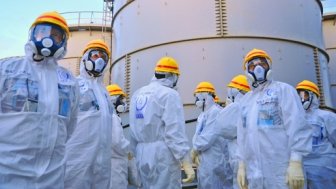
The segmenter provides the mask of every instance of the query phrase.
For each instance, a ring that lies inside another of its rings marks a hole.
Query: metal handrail
[[[112,16],[107,16],[107,14],[102,11],[78,11],[74,12],[63,12],[62,15],[67,21],[68,25],[77,27],[85,25],[95,25],[107,27],[111,27],[110,23],[112,22]]]

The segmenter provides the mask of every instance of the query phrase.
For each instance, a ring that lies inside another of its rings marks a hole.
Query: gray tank
[[[147,85],[153,75],[155,64],[160,57],[168,55],[174,57],[179,63],[181,74],[178,85],[181,96],[186,108],[194,102],[193,92],[197,84],[202,81],[210,81],[215,85],[217,93],[220,99],[226,99],[226,86],[232,77],[238,74],[244,74],[242,64],[245,54],[254,48],[266,50],[273,60],[273,79],[286,82],[294,86],[302,80],[307,79],[317,83],[321,92],[321,104],[333,107],[331,98],[328,65],[329,57],[326,51],[322,33],[322,3],[317,0],[286,0],[278,1],[260,0],[256,1],[230,0],[185,0],[181,1],[171,0],[125,0],[123,1],[115,1],[113,12],[113,21],[111,81],[123,87],[130,96],[138,88]],[[191,117],[187,111],[187,117]]]
[[[336,19],[336,12],[329,12],[325,14],[324,13],[322,22],[323,24],[323,33],[325,44],[326,51],[328,54],[330,58],[328,66],[329,68],[330,79],[331,87],[331,94],[332,102],[335,107],[336,103],[336,39],[335,35],[336,27],[335,23]]]

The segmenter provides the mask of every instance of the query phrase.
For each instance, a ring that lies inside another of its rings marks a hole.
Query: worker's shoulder
[[[286,88],[290,88],[294,89],[295,88],[291,85],[285,82],[279,81],[272,81],[272,85],[276,87]]]
[[[160,84],[155,83],[151,83],[147,85],[142,87],[135,91],[133,96],[143,95],[146,96],[155,96],[159,98],[160,98],[179,97],[179,93],[175,90],[171,88]]]
[[[322,117],[326,117],[326,116],[336,121],[336,115],[332,110],[319,108],[317,110],[318,114]]]
[[[9,57],[0,59],[0,67],[5,68],[3,67],[12,66],[18,64],[23,64],[21,63],[25,61],[24,57],[17,56],[15,57]]]
[[[27,61],[26,61],[24,57],[10,57],[8,58],[0,59],[0,73],[3,74],[7,75],[8,74],[15,74],[19,72],[20,73],[27,73],[29,69],[29,65]]]
[[[72,82],[76,82],[76,79],[72,72],[65,68],[61,66],[58,66],[57,69],[58,78],[60,82],[67,82],[71,81]]]
[[[179,97],[179,93],[174,89],[173,88],[162,85],[156,85],[156,90],[155,90],[158,95],[160,96],[164,96],[169,98],[170,97]]]
[[[75,79],[75,77],[73,73],[69,70],[68,69],[61,66],[58,66],[57,68],[57,72],[61,73],[59,72],[66,73],[68,75],[73,79]]]

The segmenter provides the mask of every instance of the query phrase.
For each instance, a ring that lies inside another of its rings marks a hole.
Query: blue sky
[[[0,32],[0,59],[5,57],[14,56],[20,56],[24,55],[24,46],[26,42],[28,37],[28,33],[30,26],[34,21],[41,13],[49,11],[67,12],[82,11],[103,11],[104,5],[104,0],[6,0],[1,3],[0,22],[2,26]]]
[[[333,12],[331,13],[336,13],[336,0],[323,0],[321,1],[324,7],[324,13],[329,13]]]
[[[49,11],[67,12],[82,11],[103,11],[104,5],[103,0],[6,0],[1,3],[0,21],[1,25],[0,36],[0,59],[5,57],[14,56],[20,56],[24,55],[24,45],[27,41],[29,28],[37,16],[44,12]],[[324,12],[336,12],[336,0],[323,0],[322,2],[324,6]]]

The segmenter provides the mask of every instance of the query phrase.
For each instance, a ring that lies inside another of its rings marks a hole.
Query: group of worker
[[[126,110],[125,94],[118,85],[103,86],[103,77],[106,66],[110,58],[110,51],[105,42],[99,39],[90,41],[84,48],[80,64],[80,75],[76,78],[66,69],[58,65],[57,61],[64,57],[67,51],[67,42],[70,33],[65,19],[58,12],[46,12],[36,18],[30,29],[28,41],[25,46],[25,57],[18,57],[3,59],[0,63],[0,124],[1,128],[0,141],[0,188],[9,189],[94,189],[109,189],[114,188],[127,189],[128,181],[128,169],[132,175],[136,175],[136,168],[128,166],[129,162],[129,141],[125,138],[118,114]]]
[[[313,82],[305,80],[299,83],[295,89],[289,84],[272,80],[272,59],[264,50],[254,49],[246,55],[243,65],[246,76],[237,74],[228,85],[226,104],[224,108],[216,103],[216,89],[210,82],[204,81],[199,83],[194,92],[196,106],[201,110],[190,149],[185,129],[185,122],[182,102],[176,87],[180,73],[177,61],[171,57],[162,57],[156,64],[153,77],[150,83],[134,92],[131,98],[129,112],[130,136],[128,141],[124,135],[119,114],[127,110],[126,95],[116,83],[105,87],[103,81],[104,72],[110,57],[110,50],[103,40],[96,39],[85,45],[80,63],[80,74],[76,79],[71,72],[56,63],[66,55],[69,29],[64,18],[58,12],[45,12],[36,19],[30,28],[28,41],[25,46],[26,57],[16,57],[0,60],[0,188],[11,189],[126,189],[129,183],[143,189],[181,188],[183,183],[194,182],[195,174],[192,164],[197,167],[197,182],[200,189],[244,188],[257,189],[299,189],[336,188],[336,115],[331,112],[319,109],[320,90]],[[181,179],[181,166],[185,173],[185,178]]]
[[[258,49],[252,49],[245,57],[243,64],[245,75],[236,75],[228,85],[226,105],[224,109],[215,103],[216,92],[214,86],[209,82],[200,82],[195,90],[196,106],[201,108],[202,112],[198,117],[196,130],[193,140],[192,159],[198,166],[198,188],[204,189],[208,188],[247,189],[319,189],[336,188],[336,114],[319,108],[319,100],[320,94],[318,86],[313,82],[306,80],[298,83],[295,90],[292,86],[272,79],[272,59],[265,51]]]

